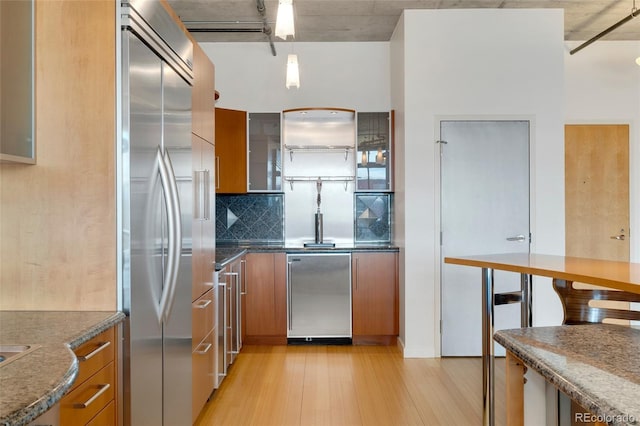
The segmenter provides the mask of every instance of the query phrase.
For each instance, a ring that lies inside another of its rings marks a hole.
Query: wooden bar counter
[[[493,341],[494,321],[494,305],[515,301],[521,301],[522,313],[521,327],[531,327],[531,295],[533,275],[568,281],[575,281],[640,294],[640,264],[634,263],[598,260],[582,258],[537,254],[517,253],[457,257],[445,257],[445,263],[481,268],[482,294],[482,312],[483,404],[483,425],[495,425],[494,410],[494,345]],[[522,290],[517,294],[494,294],[494,270],[510,271],[521,274]]]

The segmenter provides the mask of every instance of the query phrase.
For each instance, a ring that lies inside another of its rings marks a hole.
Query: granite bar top
[[[495,340],[572,399],[597,416],[599,420],[610,425],[640,425],[640,329],[610,324],[581,325],[546,327],[537,327],[497,331],[494,336]]]
[[[378,244],[374,243],[360,244],[338,244],[334,247],[308,247],[288,245],[281,243],[262,243],[238,242],[236,243],[218,243],[216,247],[216,271],[220,270],[229,263],[248,252],[258,253],[263,252],[279,252],[298,253],[321,252],[344,253],[368,251],[382,251],[399,252],[399,247],[385,243]]]
[[[0,311],[0,345],[31,345],[34,349],[24,354],[10,358],[0,363],[0,426],[19,426],[27,424],[57,403],[72,385],[78,373],[78,363],[73,350],[97,335],[122,321],[125,317],[123,313],[117,312],[7,311]]]

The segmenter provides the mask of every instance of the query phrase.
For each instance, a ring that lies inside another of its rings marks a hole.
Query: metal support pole
[[[629,21],[636,17],[639,13],[635,8],[635,3],[634,7],[630,15],[625,17],[619,21],[601,32],[587,41],[583,43],[577,47],[571,50],[570,53],[572,55],[593,43],[611,32]]]
[[[482,268],[482,352],[483,374],[483,426],[494,426],[495,422],[494,385],[494,345],[493,341],[494,321],[494,272],[492,268]]]
[[[532,276],[528,274],[522,273],[521,276],[521,291],[522,295],[521,302],[521,327],[532,327]]]

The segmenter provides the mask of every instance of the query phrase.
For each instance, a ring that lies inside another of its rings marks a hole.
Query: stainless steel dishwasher
[[[304,253],[304,254],[287,254],[288,332],[288,340],[289,344],[308,343],[347,344],[351,342],[351,253]]]

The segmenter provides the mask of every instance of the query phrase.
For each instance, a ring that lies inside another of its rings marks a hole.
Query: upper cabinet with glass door
[[[392,171],[391,144],[391,116],[389,112],[357,112],[357,153],[356,157],[357,165],[357,182],[356,191],[392,191],[391,176]]]
[[[281,136],[281,113],[248,113],[248,129],[248,192],[277,192],[282,191]]]
[[[26,0],[0,0],[0,117],[0,162],[17,162],[31,164],[35,164],[34,117],[33,99],[34,89],[34,64],[33,38],[34,2]]]

